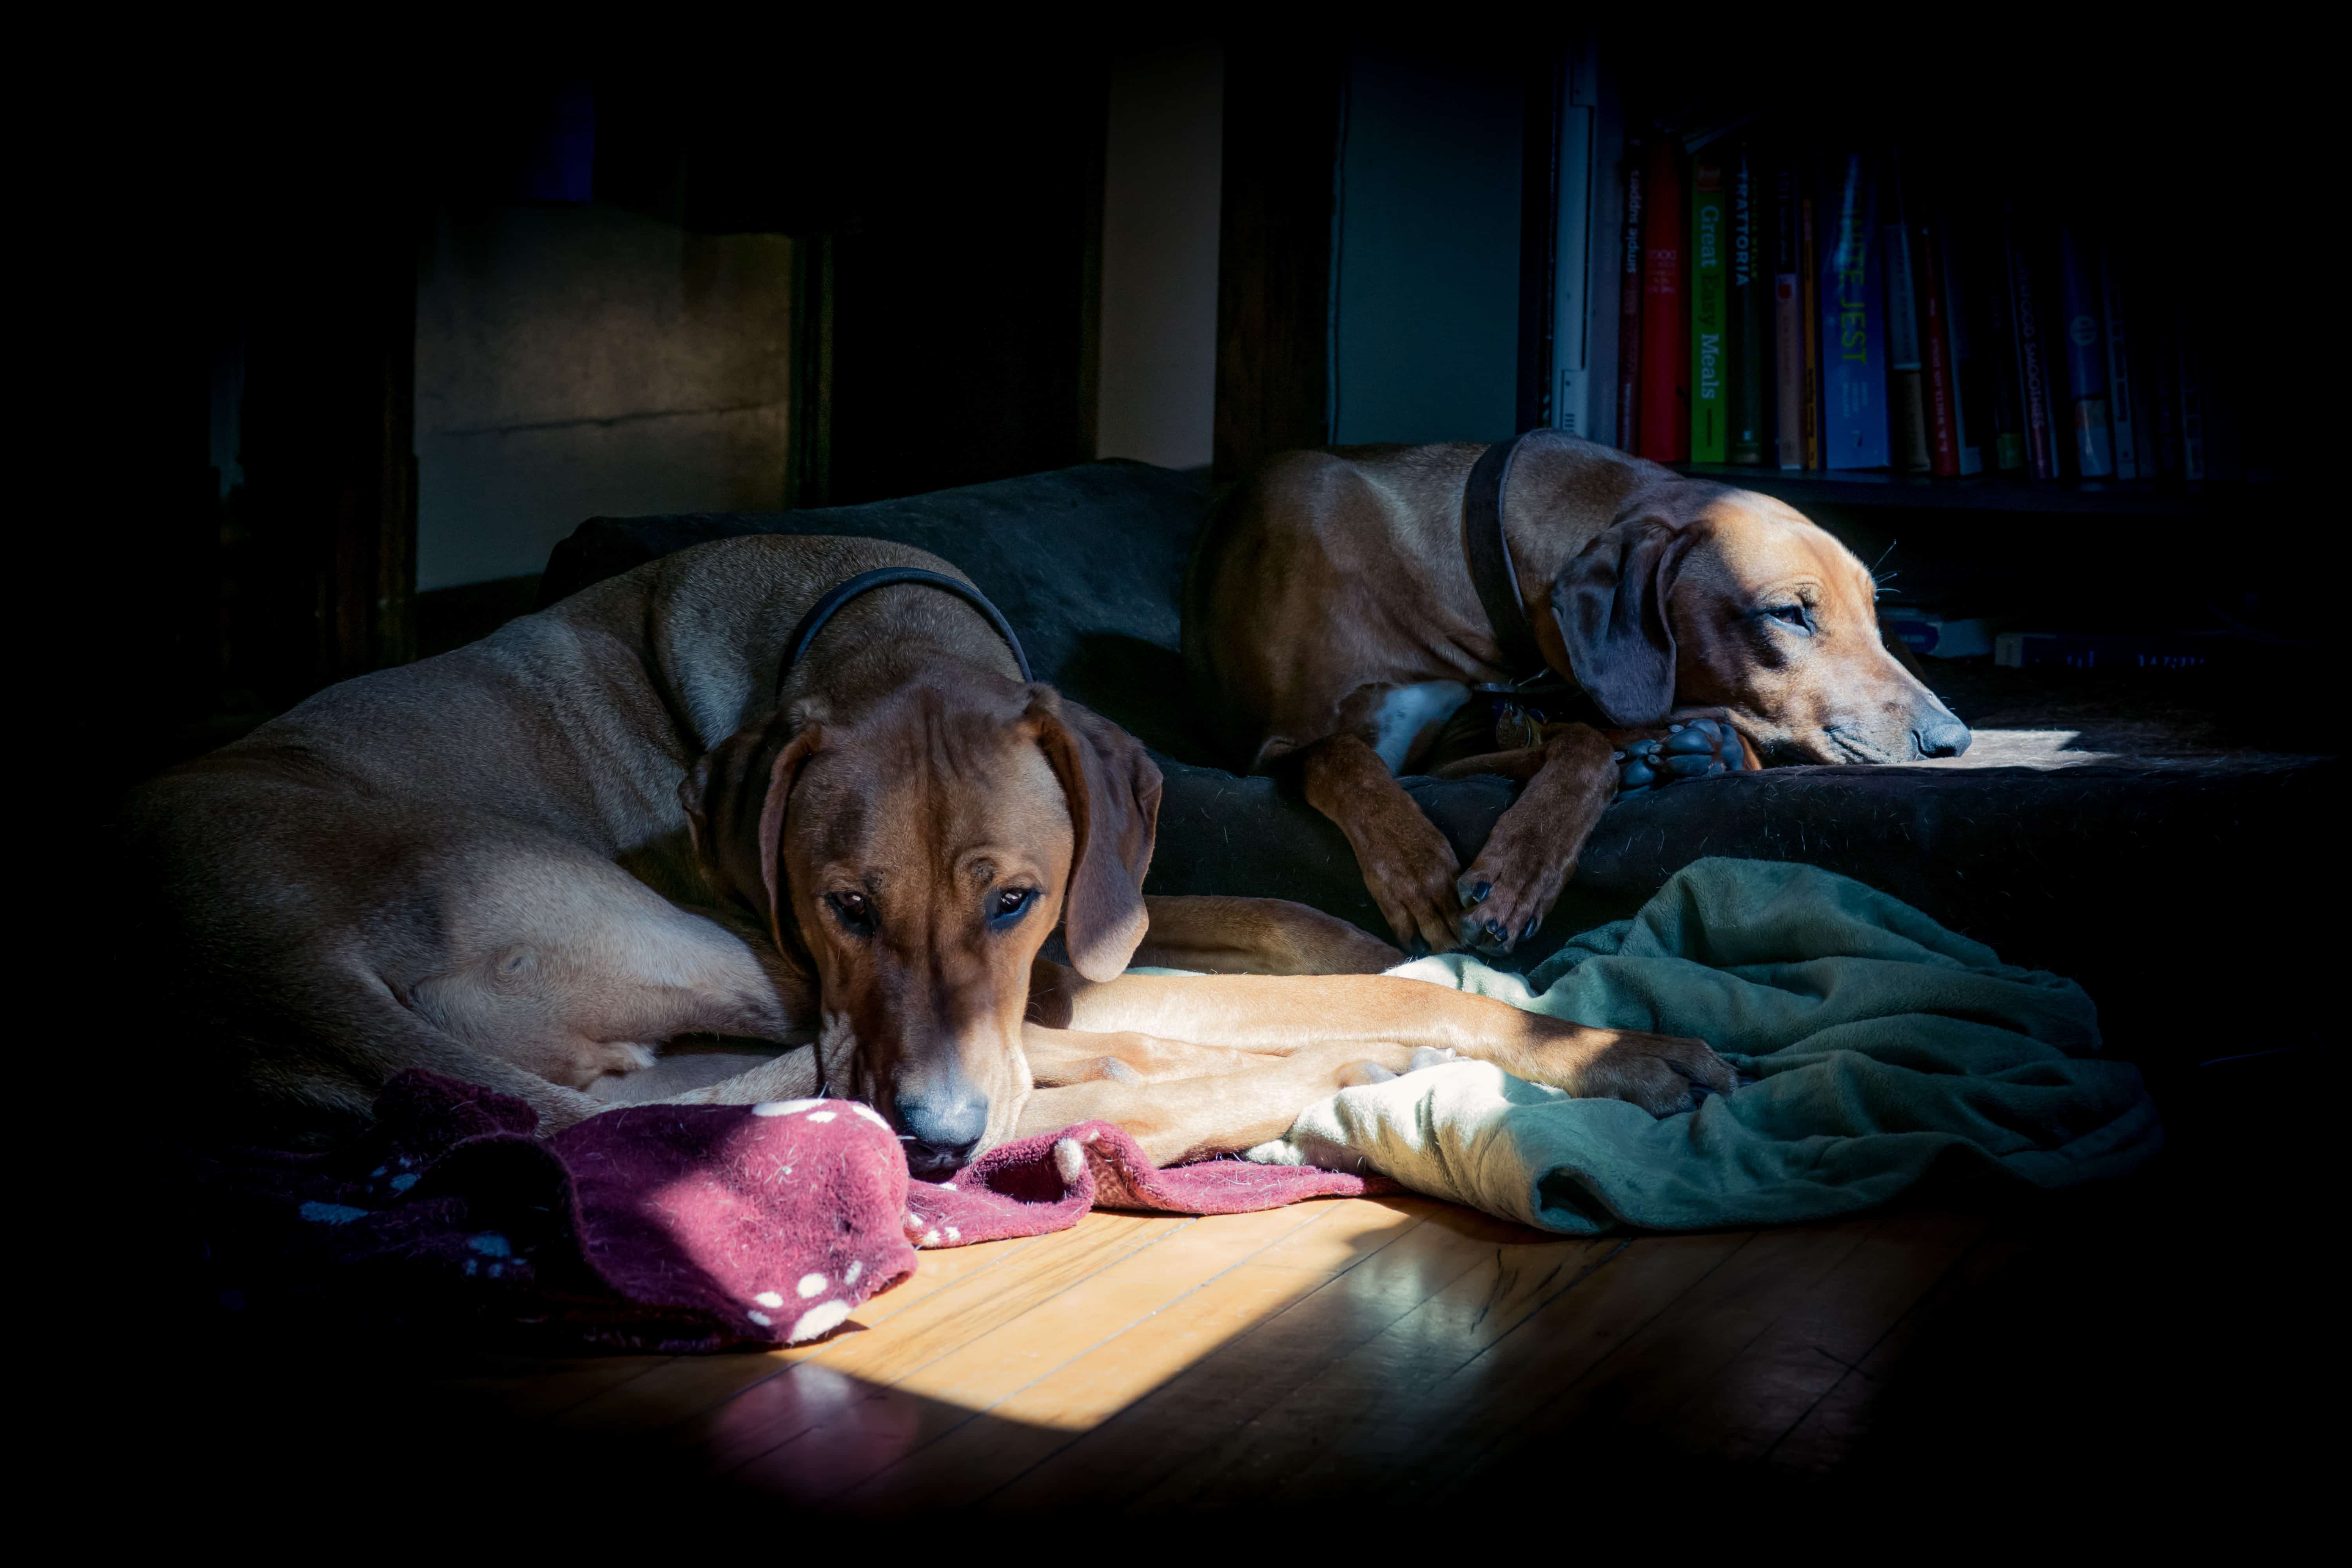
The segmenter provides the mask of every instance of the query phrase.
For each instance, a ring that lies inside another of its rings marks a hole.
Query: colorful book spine
[[[1925,361],[1912,242],[1899,164],[1890,156],[1885,166],[1880,200],[1880,252],[1885,279],[1885,312],[1892,466],[1905,472],[1927,473],[1932,468],[1926,402]]]
[[[1733,162],[1728,323],[1730,370],[1729,461],[1757,466],[1765,462],[1769,410],[1770,364],[1765,276],[1766,196],[1759,162],[1750,144],[1744,139],[1737,147]]]
[[[1642,149],[1637,142],[1628,148],[1625,174],[1625,219],[1621,239],[1622,259],[1619,335],[1618,446],[1628,453],[1639,452],[1643,273],[1643,233],[1645,172]]]
[[[1806,213],[1797,197],[1795,164],[1785,153],[1776,156],[1772,168],[1775,456],[1779,468],[1795,470],[1805,467],[1805,436],[1809,426],[1806,346],[1809,341],[1799,232]]]
[[[1814,197],[1809,194],[1801,199],[1800,240],[1802,321],[1802,405],[1801,409],[1803,467],[1811,470],[1822,468],[1821,336],[1814,327],[1821,318],[1818,283],[1817,210]]]
[[[1722,464],[1729,458],[1729,405],[1727,289],[1731,205],[1721,158],[1709,152],[1694,158],[1692,169],[1691,223],[1688,232],[1692,247],[1689,386],[1691,390],[1690,461]]]
[[[1643,215],[1643,288],[1641,386],[1640,456],[1669,464],[1688,459],[1690,436],[1687,336],[1689,321],[1683,283],[1685,205],[1675,142],[1661,135],[1650,149]]]
[[[2076,228],[2062,227],[2059,237],[2061,310],[2070,419],[2077,473],[2087,479],[2113,478],[2116,472],[2109,413],[2108,372],[2103,321],[2105,312],[2094,256]]]
[[[1985,466],[1984,446],[1991,433],[1990,363],[1982,352],[1981,335],[1967,282],[1963,247],[1955,243],[1950,219],[1944,216],[1937,227],[1937,250],[1943,280],[1942,294],[1955,393],[1954,416],[1959,474],[1966,477],[1981,473]]]
[[[1838,154],[1831,163],[1823,193],[1820,266],[1822,455],[1824,467],[1833,470],[1885,468],[1891,464],[1885,319],[1874,186],[1867,159],[1859,152]]]
[[[2005,223],[2005,244],[2011,314],[2021,387],[2026,466],[2034,479],[2050,479],[2059,477],[2053,393],[2043,319],[2033,268],[2020,226],[2012,216]]]
[[[2125,301],[2116,255],[2110,247],[2101,257],[2100,279],[2105,312],[2105,336],[2108,363],[2109,408],[2116,477],[2129,479],[2153,477],[2143,460],[2139,388],[2135,380],[2136,365],[2132,342],[2126,332]]]
[[[1958,397],[1948,313],[1940,224],[1925,218],[1915,227],[1916,250],[1920,261],[1918,299],[1921,330],[1926,431],[1931,471],[1939,477],[1957,478],[1961,474]]]

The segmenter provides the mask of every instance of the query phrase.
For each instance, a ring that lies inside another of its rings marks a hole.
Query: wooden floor
[[[1519,1468],[1540,1447],[1595,1415],[1651,1447],[1809,1477],[1845,1463],[1911,1339],[1944,1300],[1998,1271],[2015,1249],[1995,1219],[1959,1212],[1897,1213],[1794,1229],[1565,1241],[1425,1199],[1324,1201],[1257,1215],[1193,1218],[1096,1214],[1067,1233],[923,1255],[917,1276],[866,1304],[843,1331],[815,1346],[764,1354],[484,1364],[436,1381],[438,1393],[549,1433],[648,1441],[729,1489],[854,1514],[969,1508],[1012,1514],[1078,1508],[1175,1510],[1309,1502],[1376,1493],[1434,1499]]]

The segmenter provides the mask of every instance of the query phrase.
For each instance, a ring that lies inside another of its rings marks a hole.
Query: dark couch
[[[2191,1061],[2305,1042],[2315,1026],[2267,1010],[2264,1002],[2308,985],[2324,932],[2299,916],[2314,835],[2341,775],[2334,758],[2234,747],[2144,692],[1956,667],[1937,683],[1979,739],[1957,764],[1790,768],[1699,781],[1620,802],[1606,812],[1551,920],[1512,962],[1533,963],[1579,931],[1630,912],[1678,868],[1708,854],[1807,860],[1864,880],[1997,947],[2007,960],[2075,974],[2102,1003],[2113,1043],[2135,1055]],[[1000,605],[1024,641],[1038,676],[1128,727],[1157,753],[1168,779],[1150,891],[1281,896],[1302,900],[1389,937],[1338,829],[1272,780],[1224,772],[1196,721],[1179,651],[1179,586],[1209,495],[1196,478],[1137,463],[1106,462],[911,498],[830,510],[591,520],[555,550],[541,588],[542,605],[667,552],[714,539],[751,533],[859,533],[915,544],[955,562]],[[1406,785],[1468,863],[1513,794],[1504,781],[1412,779]]]

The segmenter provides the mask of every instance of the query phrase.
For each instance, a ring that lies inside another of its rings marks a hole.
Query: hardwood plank
[[[1496,1243],[1465,1272],[1255,1418],[1237,1438],[1201,1463],[1185,1506],[1215,1507],[1263,1500],[1309,1470],[1325,1453],[1367,1427],[1375,1436],[1371,1444],[1352,1447],[1349,1473],[1360,1483],[1367,1473],[1366,1460],[1381,1450],[1393,1468],[1406,1468],[1423,1444],[1389,1445],[1381,1435],[1402,1432],[1426,1439],[1427,1394],[1564,1293],[1612,1261],[1626,1246],[1622,1239],[1544,1237]]]
[[[615,1355],[576,1359],[499,1358],[476,1371],[430,1379],[430,1386],[451,1395],[476,1398],[508,1418],[528,1422],[548,1419],[677,1358],[658,1355]]]
[[[1670,1417],[1667,1432],[1687,1447],[1737,1461],[1758,1458],[1787,1435],[1835,1385],[1866,1360],[1893,1329],[1985,1234],[1990,1223],[1977,1215],[1919,1213],[1892,1215],[1868,1226],[1857,1246],[1810,1290],[1796,1298],[1731,1363]]]
[[[2010,1268],[2026,1249],[2012,1228],[1995,1227],[1949,1267],[1933,1286],[1874,1346],[1763,1453],[1762,1458],[1777,1470],[1827,1476],[1847,1460],[1870,1430],[1892,1372],[1903,1363],[1916,1339],[1948,1309]]]
[[[1234,1432],[1333,1361],[1378,1333],[1475,1266],[1493,1243],[1486,1232],[1465,1233],[1448,1225],[1423,1222],[1255,1328],[1239,1335],[984,1500],[990,1512],[1034,1513],[1081,1500],[1090,1505],[1159,1502],[1158,1489],[1179,1478],[1196,1458],[1230,1442]]]
[[[1250,1261],[1293,1234],[1330,1217],[1302,1207],[1249,1215],[1215,1216],[1107,1270],[908,1379],[900,1391],[946,1400],[961,1415],[936,1415],[921,1441],[893,1452],[874,1451],[856,1474],[837,1459],[782,1487],[793,1495],[811,1498],[848,1491],[847,1506],[884,1512],[951,1506],[970,1500],[1011,1478],[1231,1338],[1329,1279],[1326,1272],[1267,1268]]]
[[[965,1340],[1004,1321],[1153,1240],[1192,1223],[1190,1219],[1097,1213],[1070,1230],[1034,1239],[1017,1268],[988,1269],[929,1296],[875,1331],[829,1341],[822,1355],[809,1357],[672,1429],[673,1439],[698,1450],[713,1471],[730,1471],[782,1446],[948,1352]]]
[[[677,1357],[638,1376],[601,1391],[560,1415],[563,1426],[599,1431],[654,1431],[672,1426],[803,1361],[820,1357],[861,1332],[871,1332],[934,1295],[991,1269],[1016,1268],[1024,1250],[1041,1237],[1024,1237],[920,1254],[917,1273],[863,1304],[844,1329],[814,1344],[771,1351]]]
[[[1675,1448],[1706,1448],[1708,1431],[1674,1429],[1675,1415],[1705,1393],[1774,1323],[1802,1302],[1885,1222],[1874,1217],[1750,1233],[1730,1254],[1570,1384],[1547,1379],[1548,1398],[1485,1444],[1472,1443],[1435,1458],[1421,1484],[1430,1488],[1461,1486],[1477,1473],[1513,1466],[1601,1405],[1613,1426],[1664,1436]],[[1636,1242],[1633,1250],[1657,1246],[1668,1237]]]
[[[1265,1494],[1289,1500],[1380,1493],[1402,1497],[1422,1490],[1462,1457],[1493,1447],[1498,1436],[1522,1425],[1561,1390],[1590,1372],[1730,1258],[1750,1238],[1743,1233],[1554,1244],[1576,1265],[1520,1289],[1530,1308],[1449,1369],[1441,1356],[1413,1367],[1409,1358],[1418,1313],[1400,1321],[1368,1365],[1406,1358],[1401,1380],[1358,1411],[1301,1394],[1302,1418],[1286,1422],[1271,1412],[1259,1422],[1290,1443],[1237,1446],[1229,1458],[1231,1479],[1202,1478],[1202,1497],[1231,1496],[1254,1477]],[[1484,1266],[1458,1282],[1462,1296],[1472,1296],[1493,1277]],[[1434,1315],[1444,1316],[1460,1298],[1433,1302]]]

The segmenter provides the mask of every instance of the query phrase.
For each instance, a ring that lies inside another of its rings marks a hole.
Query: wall
[[[551,546],[586,517],[710,510],[773,510],[782,505],[791,367],[792,241],[777,235],[700,235],[619,207],[505,207],[463,216],[443,213],[420,266],[416,323],[417,586],[424,590],[541,572]]]
[[[1213,43],[1198,43],[1119,58],[1113,62],[1108,92],[1103,212],[1098,453],[1187,469],[1210,463],[1214,388],[1223,99],[1223,50]]]
[[[1505,439],[1516,430],[1523,102],[1521,81],[1510,66],[1457,63],[1359,49],[1351,57],[1344,110],[1333,275],[1333,438],[1338,443]]]

